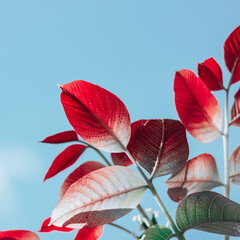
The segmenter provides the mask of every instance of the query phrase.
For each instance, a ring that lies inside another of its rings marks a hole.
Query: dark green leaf
[[[178,227],[183,231],[185,231],[192,228],[204,231],[209,232],[232,236],[240,236],[240,205],[221,195],[217,193],[209,191],[203,191],[205,192],[194,193],[186,197],[182,201],[178,206],[176,213],[176,219]]]
[[[143,234],[141,240],[168,240],[173,235],[172,231],[168,228],[164,226],[160,225],[155,225],[151,227]]]

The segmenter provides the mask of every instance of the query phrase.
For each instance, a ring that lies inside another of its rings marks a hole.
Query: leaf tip
[[[47,174],[44,178],[42,183],[44,183],[48,178]]]
[[[175,72],[175,77],[177,75],[181,76],[181,72],[180,74],[181,70],[179,71],[180,70],[176,71]]]
[[[59,84],[57,84],[58,87],[62,90],[63,90],[63,85]]]

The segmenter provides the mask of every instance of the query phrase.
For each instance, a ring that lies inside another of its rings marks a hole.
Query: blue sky
[[[226,38],[240,23],[239,12],[240,4],[238,0],[227,2],[222,0],[184,1],[154,1],[132,0],[113,1],[107,0],[96,1],[30,0],[11,0],[9,1],[0,1],[0,69],[1,89],[0,100],[1,104],[0,147],[0,230],[15,229],[28,229],[36,232],[45,218],[49,216],[58,201],[57,196],[62,182],[71,171],[82,162],[88,160],[101,160],[92,151],[83,154],[81,160],[71,168],[42,184],[45,174],[56,155],[66,147],[66,145],[45,145],[37,142],[47,136],[63,131],[71,129],[59,100],[60,90],[57,85],[81,79],[100,85],[117,95],[126,104],[132,120],[156,118],[169,118],[178,119],[174,104],[173,81],[175,71],[185,68],[196,71],[198,62],[203,62],[206,58],[214,57],[222,67],[225,81],[230,78],[224,64],[222,47]],[[211,153],[216,159],[223,180],[221,138],[210,144],[201,144],[188,135],[190,150],[190,158],[205,152]],[[168,210],[174,215],[176,204],[170,201],[166,193],[166,177],[155,181]],[[131,237],[107,225],[102,239],[131,239]],[[137,232],[139,226],[130,219],[138,213],[134,211],[117,222]],[[50,234],[39,234],[42,239],[73,239],[75,233],[52,233]],[[221,236],[202,233],[198,231],[188,231],[187,236],[189,240],[203,237],[207,239],[222,239]],[[239,145],[239,129],[235,127],[230,134],[230,153]],[[158,211],[157,205],[146,195],[143,204],[145,208],[151,207]],[[232,186],[232,196],[235,201],[240,202],[239,188]],[[232,87],[230,105],[232,104],[232,96],[240,86],[238,82]],[[166,220],[161,213],[160,222],[165,224]],[[221,105],[223,95],[217,92]]]

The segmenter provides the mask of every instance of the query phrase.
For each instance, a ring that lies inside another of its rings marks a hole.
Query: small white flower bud
[[[159,211],[154,211],[153,214],[155,218],[158,218],[160,214]]]

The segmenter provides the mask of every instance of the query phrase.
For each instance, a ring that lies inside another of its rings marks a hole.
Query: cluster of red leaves
[[[98,86],[84,81],[79,80],[62,86],[61,100],[66,114],[75,131],[66,131],[45,138],[42,142],[58,144],[75,141],[77,144],[70,145],[55,158],[44,179],[49,179],[73,164],[87,148],[92,147],[111,152],[112,160],[115,165],[106,167],[101,163],[93,161],[88,161],[82,164],[66,178],[60,190],[59,196],[61,200],[54,210],[51,216],[43,222],[41,232],[58,231],[70,231],[75,228],[80,229],[77,236],[81,236],[83,230],[90,231],[113,221],[126,214],[137,206],[141,200],[146,190],[146,183],[133,171],[125,166],[133,164],[126,154],[128,150],[140,165],[148,171],[152,179],[164,175],[176,172],[183,168],[188,157],[189,152],[185,129],[180,121],[168,119],[161,119],[141,120],[131,123],[127,109],[118,97]],[[77,132],[86,142],[79,142]]]
[[[217,100],[212,93],[212,91],[223,90],[228,91],[230,86],[240,80],[240,65],[239,61],[240,53],[240,26],[229,35],[224,44],[224,59],[227,67],[231,74],[231,78],[227,88],[224,88],[222,72],[221,68],[214,58],[210,58],[198,64],[198,77],[191,70],[182,70],[176,73],[174,80],[175,103],[178,114],[185,127],[192,136],[201,142],[207,143],[214,140],[222,135],[222,113]],[[202,154],[188,161],[183,169],[169,178],[167,182],[168,188],[168,194],[173,201],[181,201],[185,196],[194,192],[212,189],[214,187],[221,185],[221,182],[216,163],[214,158],[208,154]],[[230,175],[233,183],[239,183],[240,170],[239,148],[239,146],[233,153],[229,161],[230,167]],[[235,100],[231,112],[231,120],[230,125],[240,126],[239,118],[240,114],[240,89],[235,96]]]
[[[190,134],[198,140],[206,143],[214,140],[221,135],[222,125],[222,115],[220,107],[216,99],[211,91],[221,90],[225,89],[223,83],[222,71],[218,63],[213,58],[209,58],[202,63],[198,65],[198,71],[199,77],[189,70],[182,70],[176,73],[174,81],[175,103],[179,116],[184,125]],[[228,37],[224,44],[224,58],[226,65],[232,76],[229,85],[236,83],[240,80],[240,63],[239,59],[240,55],[240,27],[238,27]],[[235,97],[235,101],[232,110],[232,125],[239,125],[239,112],[240,108],[239,99],[239,90]]]
[[[175,74],[174,82],[175,104],[179,117],[189,133],[195,138],[201,142],[206,143],[213,141],[222,135],[222,112],[217,100],[211,91],[223,90],[228,91],[231,85],[240,80],[240,25],[229,35],[224,44],[224,59],[227,67],[231,74],[231,77],[227,87],[224,87],[222,72],[221,68],[214,58],[210,58],[198,64],[198,77],[191,70],[181,70]],[[215,160],[210,154],[202,154],[188,161],[183,169],[179,172],[174,174],[167,180],[168,190],[168,194],[173,201],[181,201],[185,196],[197,191],[209,190],[217,186],[222,185]],[[230,167],[230,177],[233,183],[239,184],[240,180],[240,169],[239,146],[233,153],[229,161]],[[229,125],[240,126],[240,88],[235,96],[235,100],[232,107],[231,114],[231,121]]]
[[[198,77],[191,70],[182,70],[176,73],[174,80],[175,104],[181,121],[166,119],[159,119],[141,120],[131,123],[127,108],[119,98],[110,92],[96,85],[80,80],[69,83],[62,86],[61,101],[67,117],[74,130],[62,132],[46,138],[41,142],[54,144],[75,142],[77,143],[69,146],[56,157],[46,174],[44,181],[54,176],[74,164],[89,147],[99,149],[111,153],[112,160],[115,166],[107,166],[95,161],[88,161],[82,164],[69,175],[62,184],[59,194],[60,202],[53,211],[51,217],[44,220],[40,232],[62,231],[66,232],[79,229],[75,240],[80,239],[97,240],[103,232],[103,225],[110,223],[128,213],[139,204],[146,190],[147,186],[141,177],[127,166],[131,165],[134,160],[148,172],[150,181],[163,175],[173,174],[167,181],[169,197],[174,201],[180,201],[188,194],[199,191],[208,190],[220,185],[222,185],[215,160],[210,154],[202,154],[188,161],[189,150],[186,135],[186,129],[195,138],[201,142],[208,143],[222,135],[222,116],[221,109],[212,91],[221,90],[226,90],[223,83],[222,70],[214,58],[210,58],[198,65]],[[240,26],[230,34],[224,44],[224,58],[226,65],[232,76],[228,87],[240,80]],[[233,153],[230,159],[231,178],[233,182],[239,184],[240,180],[240,151],[239,146]],[[21,230],[0,232],[0,239],[40,239],[35,233]],[[231,113],[231,125],[240,126],[240,89],[236,94]],[[79,142],[78,134],[85,142]]]

